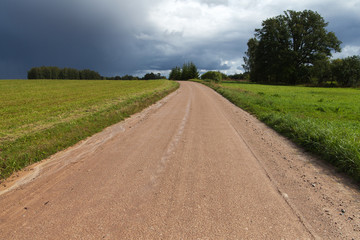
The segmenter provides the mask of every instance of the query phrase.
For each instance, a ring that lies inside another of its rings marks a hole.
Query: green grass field
[[[315,153],[322,157],[336,166],[342,171],[360,181],[360,90],[347,88],[321,88],[289,86],[275,86],[244,83],[227,83],[225,82],[219,85],[206,83],[238,106],[255,115],[261,120],[273,128],[291,139],[311,152]]]
[[[178,87],[178,83],[165,80],[141,81],[98,81],[54,80],[0,80],[0,179],[8,176],[13,172],[22,168],[27,165],[45,158],[103,129],[108,126],[120,121],[132,114],[139,111],[160,99]]]

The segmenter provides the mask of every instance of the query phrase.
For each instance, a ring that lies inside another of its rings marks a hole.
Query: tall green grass
[[[144,81],[86,81],[54,80],[1,80],[0,85],[0,179],[5,178],[15,171],[49,156],[74,144],[79,141],[100,131],[110,125],[114,124],[152,104],[180,86],[176,82],[164,80]]]
[[[276,130],[294,141],[309,151],[317,154],[334,165],[340,170],[346,173],[358,181],[360,180],[360,90],[347,88],[320,88],[289,86],[274,86],[244,83],[224,83],[220,84],[210,83],[204,83],[211,87],[238,106],[255,115],[262,121]]]

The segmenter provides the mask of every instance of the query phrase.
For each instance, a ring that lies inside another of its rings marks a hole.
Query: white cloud
[[[333,54],[333,57],[334,59],[339,58],[344,58],[350,56],[356,55],[360,55],[360,46],[354,46],[348,45],[344,47],[343,47],[341,52]]]
[[[214,37],[220,32],[226,30],[229,22],[234,15],[231,9],[222,5],[208,5],[200,2],[192,1],[181,1],[171,0],[163,3],[154,8],[150,9],[150,16],[149,20],[155,25],[160,32],[169,33],[181,33],[182,37],[187,38],[204,39]]]
[[[165,56],[185,55],[189,54],[189,58],[195,52],[201,54],[203,61],[207,61],[211,58],[218,62],[218,68],[222,69],[226,66],[230,67],[222,72],[229,73],[239,72],[243,63],[242,58],[246,49],[247,40],[253,36],[255,28],[261,27],[261,22],[266,19],[281,14],[288,9],[300,11],[307,9],[318,11],[328,21],[327,17],[330,17],[342,11],[354,13],[354,8],[360,11],[360,7],[358,1],[349,1],[345,3],[340,3],[334,0],[320,0],[316,1],[310,0],[295,1],[283,0],[211,0],[164,0],[159,1],[148,9],[148,20],[154,31],[152,36],[141,34],[138,35],[139,38],[157,41],[154,46],[156,50],[162,52]],[[358,54],[358,49],[353,47],[345,47],[341,56],[347,56],[354,53]],[[242,45],[241,50],[235,47]],[[230,45],[234,46],[232,51]]]

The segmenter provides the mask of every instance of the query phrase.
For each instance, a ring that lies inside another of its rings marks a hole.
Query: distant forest
[[[49,67],[43,66],[41,67],[35,67],[29,70],[28,73],[28,79],[61,79],[88,80],[103,79],[103,78],[99,73],[89,69],[79,70],[72,68],[67,68]]]
[[[135,76],[129,75],[110,77],[103,77],[97,72],[89,69],[79,70],[72,68],[61,68],[54,66],[43,66],[41,67],[35,67],[31,68],[28,72],[28,79],[60,79],[83,80],[148,80],[163,79],[167,78],[159,73],[147,73],[141,78]]]

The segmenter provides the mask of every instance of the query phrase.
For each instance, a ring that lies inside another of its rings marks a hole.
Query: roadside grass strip
[[[360,90],[348,88],[323,88],[288,86],[275,86],[245,83],[225,83],[218,84],[211,82],[200,81],[215,90],[236,105],[253,114],[260,120],[277,131],[303,147],[308,151],[316,154],[329,162],[359,182],[360,180]]]

